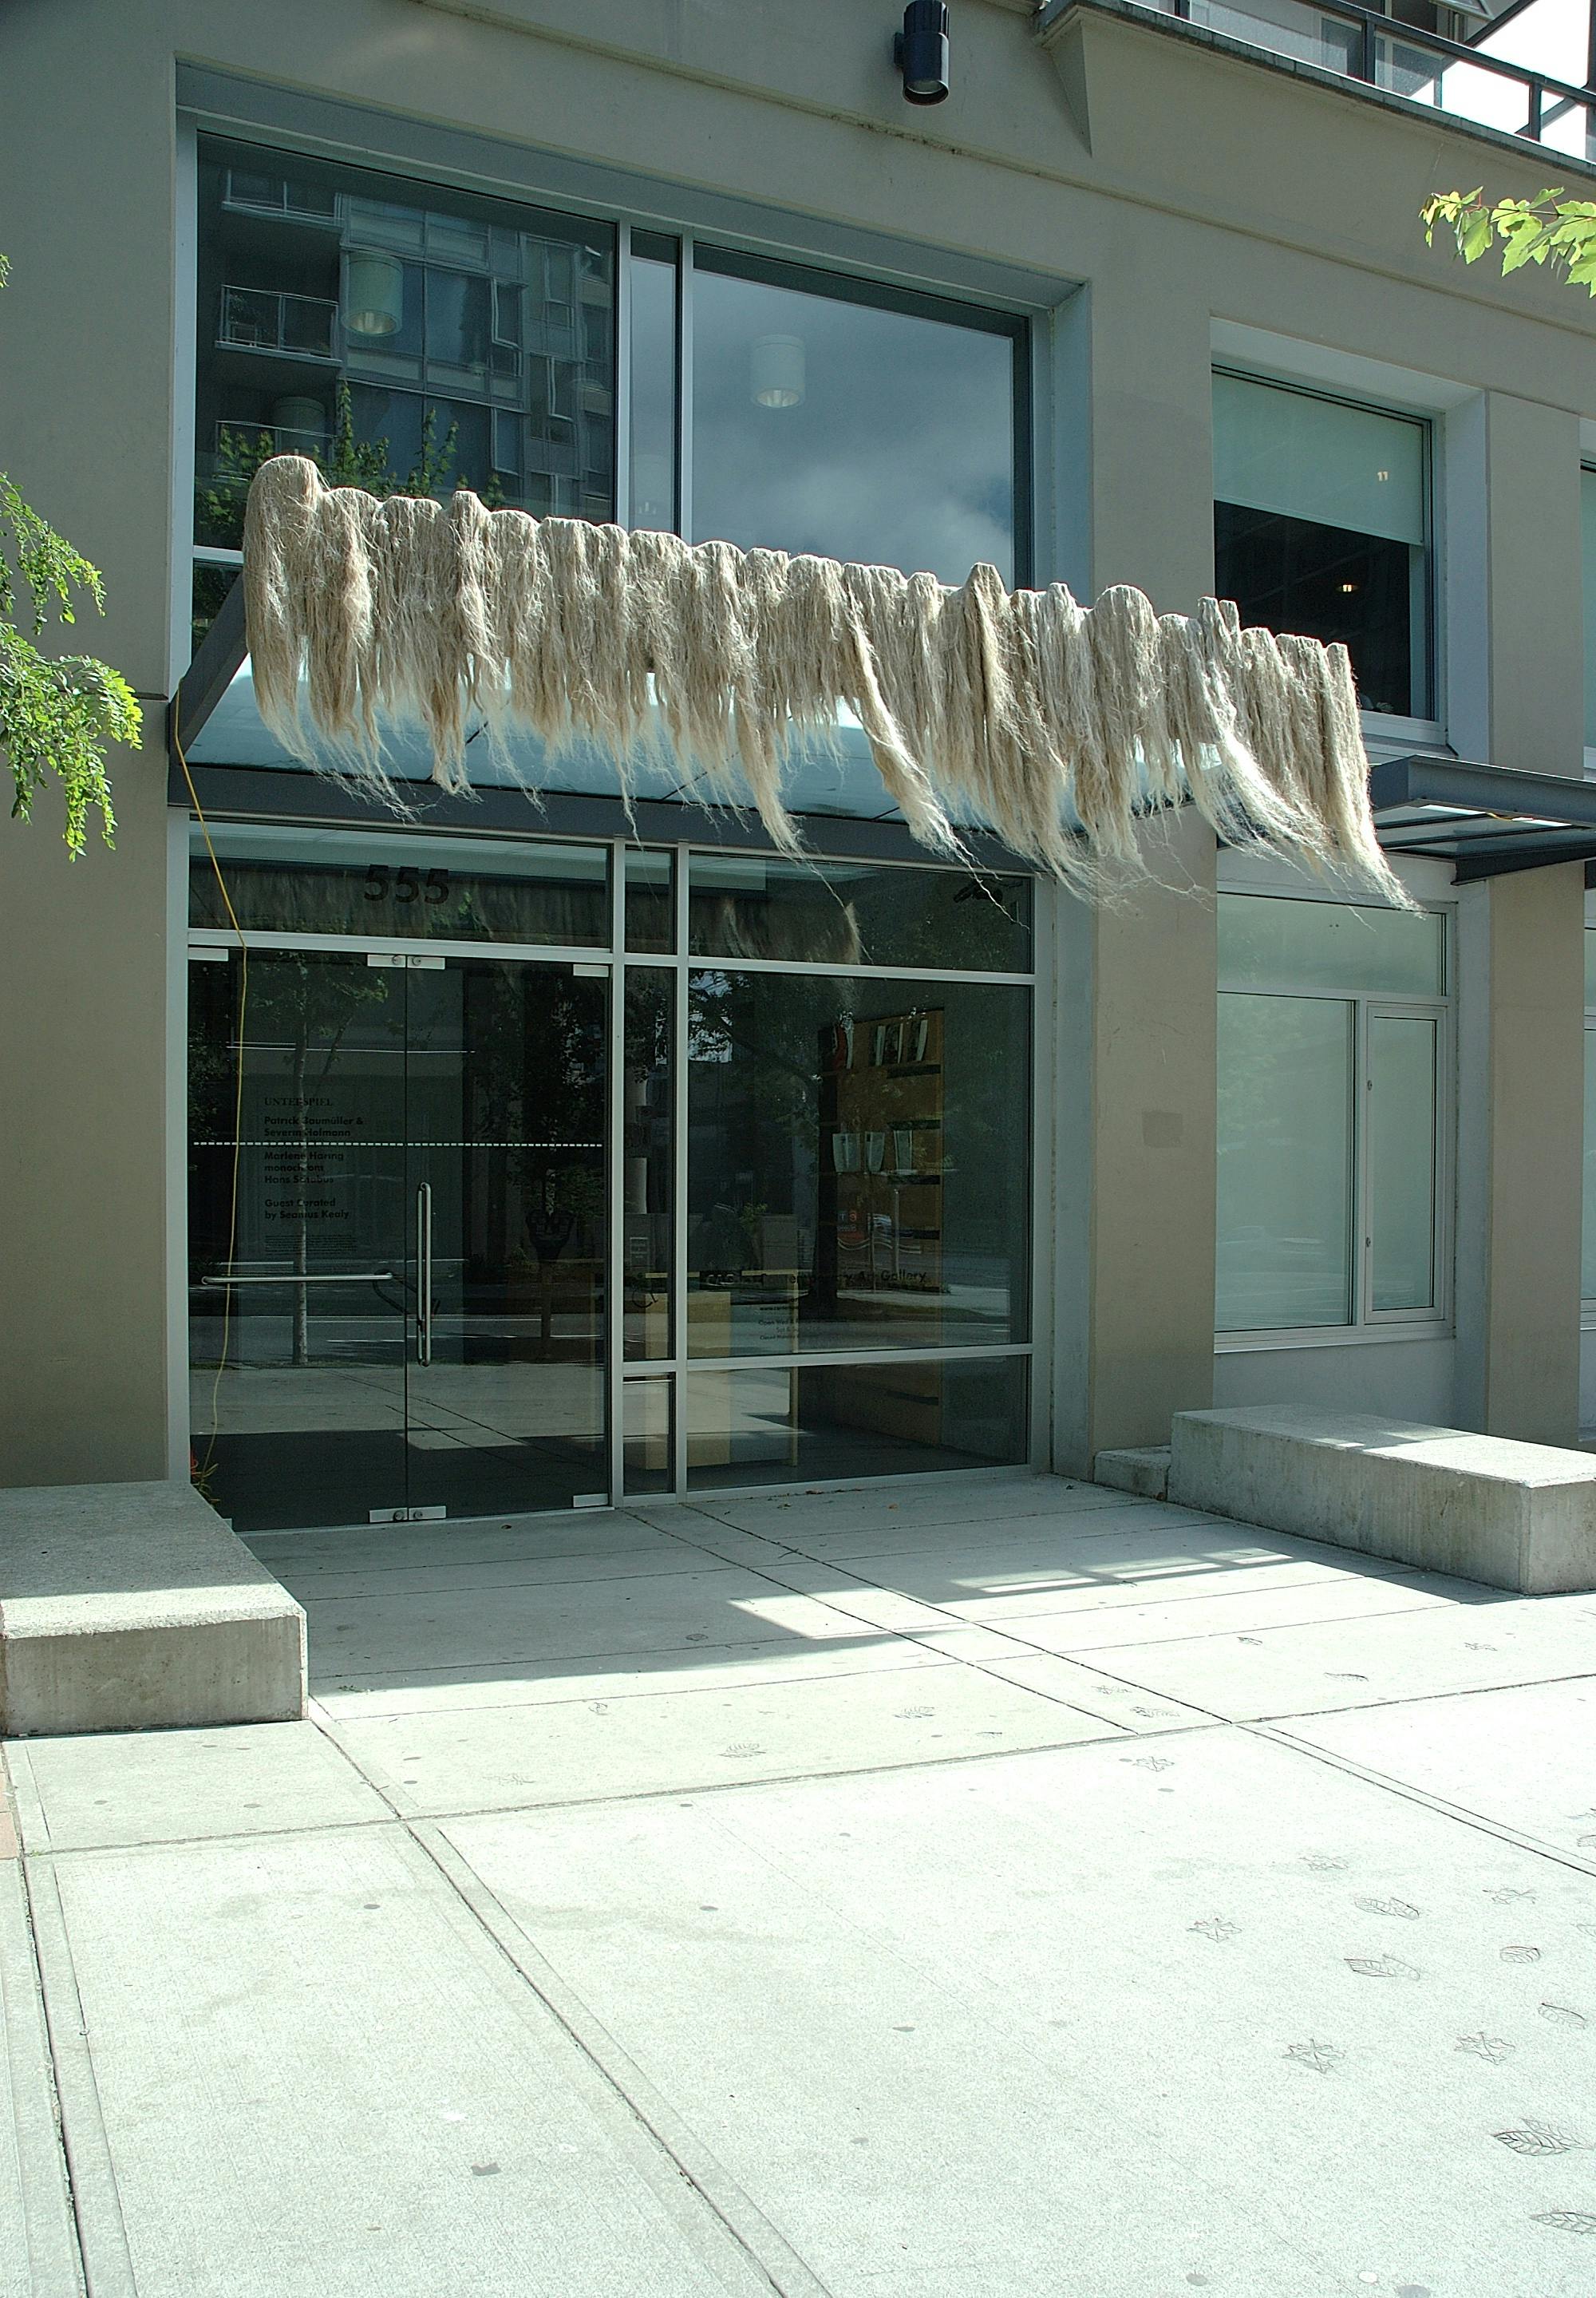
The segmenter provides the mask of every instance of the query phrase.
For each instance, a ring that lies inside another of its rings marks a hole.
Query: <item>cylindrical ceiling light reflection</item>
[[[753,401],[761,406],[777,409],[788,408],[800,404],[805,394],[806,374],[804,344],[800,337],[776,334],[755,339],[751,351],[751,386]]]
[[[403,319],[404,285],[403,266],[399,259],[386,254],[352,253],[348,263],[346,320],[350,331],[357,335],[375,338],[389,337],[399,331]]]
[[[284,447],[284,438],[291,438],[297,442],[309,441],[318,444],[325,441],[327,428],[326,411],[322,402],[311,397],[295,394],[277,399],[272,403],[269,412],[269,422],[280,451],[302,451],[297,444],[292,450]]]

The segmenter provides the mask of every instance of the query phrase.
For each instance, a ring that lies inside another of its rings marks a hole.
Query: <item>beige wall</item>
[[[1415,217],[1427,191],[1452,181],[1533,191],[1543,170],[1532,158],[1101,15],[1083,15],[1044,54],[1023,11],[973,3],[958,12],[953,100],[931,112],[904,106],[889,60],[894,12],[816,0],[797,18],[713,0],[14,0],[0,29],[0,209],[16,281],[0,305],[0,409],[6,462],[24,486],[106,569],[112,612],[94,641],[152,695],[168,689],[174,363],[185,318],[174,255],[174,79],[180,57],[250,81],[358,105],[338,138],[378,162],[409,134],[498,138],[457,156],[468,180],[535,187],[547,165],[588,161],[624,169],[662,220],[707,197],[745,201],[751,236],[822,256],[843,230],[870,235],[879,267],[934,284],[942,260],[1027,267],[1039,306],[1057,304],[1061,400],[1053,431],[1060,564],[1078,582],[1138,581],[1167,609],[1186,607],[1211,581],[1207,382],[1211,322],[1233,321],[1437,377],[1437,406],[1477,395],[1479,629],[1465,633],[1481,736],[1505,763],[1578,770],[1575,420],[1596,413],[1589,310],[1541,276],[1502,280],[1424,249]],[[117,855],[64,868],[47,799],[30,831],[0,822],[0,1073],[8,1087],[0,1174],[13,1269],[0,1324],[0,1390],[13,1410],[0,1477],[148,1474],[161,1448],[164,913],[159,743],[118,777],[124,827]],[[1173,892],[1065,930],[1082,1010],[1059,1026],[1069,1187],[1091,1173],[1090,1236],[1065,1209],[1073,1271],[1057,1391],[1060,1451],[1156,1437],[1172,1403],[1203,1400],[1213,1248],[1212,909]],[[1490,1241],[1473,1331],[1482,1413],[1514,1416],[1506,1368],[1540,1348],[1530,1385],[1561,1399],[1565,1375],[1545,1368],[1564,1311],[1535,1312],[1570,1238],[1577,1125],[1554,1091],[1558,1146],[1535,1150],[1527,1080],[1564,1062],[1577,938],[1560,892],[1537,876],[1490,895],[1490,1141],[1476,1165]],[[1182,826],[1182,868],[1206,885],[1212,841]],[[1513,1207],[1526,1177],[1540,1210],[1532,1226]],[[1514,1069],[1509,1033],[1541,1052]]]

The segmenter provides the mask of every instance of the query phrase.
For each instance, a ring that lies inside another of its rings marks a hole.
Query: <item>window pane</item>
[[[670,1492],[673,1486],[672,1435],[672,1395],[674,1384],[667,1378],[625,1382],[623,1388],[623,1489],[628,1496]]]
[[[1021,1463],[1027,1456],[1028,1358],[819,1367],[753,1367],[687,1376],[688,1489],[840,1478]]]
[[[1444,993],[1444,922],[1443,913],[1411,913],[1312,900],[1221,894],[1218,917],[1219,980],[1224,988],[1308,989],[1420,997]]]
[[[398,832],[342,833],[299,826],[217,825],[211,837],[238,922],[259,931],[360,934],[385,938],[492,941],[569,947],[605,947],[610,938],[606,850],[603,847],[437,838]],[[225,930],[231,922],[206,847],[197,829],[191,833],[190,924]]]
[[[1218,1001],[1218,1181],[1216,1328],[1221,1332],[1345,1325],[1351,1318],[1353,1006],[1335,1000],[1226,995]]]
[[[689,979],[688,1354],[715,1358],[850,1347],[903,1348],[1021,1340],[1027,1336],[1030,991],[1016,987],[702,971]]]
[[[980,878],[951,871],[829,863],[819,866],[739,856],[695,856],[690,862],[690,954],[835,965],[887,964],[1019,972],[1031,971],[1031,880],[1024,877]]]
[[[1436,1306],[1435,1192],[1436,1154],[1438,1021],[1427,1017],[1376,1015],[1370,1016],[1369,1198],[1371,1241],[1371,1306],[1378,1310],[1418,1310]]]
[[[675,974],[662,969],[629,967],[626,971],[622,1166],[624,1252],[624,1354],[630,1360],[658,1360],[671,1354],[670,1315],[673,1220],[671,1139],[671,1054],[675,1004]]]
[[[639,528],[673,532],[677,525],[677,263],[646,260],[634,255],[629,277],[631,300],[630,525]]]
[[[633,954],[668,955],[674,953],[674,889],[672,855],[667,851],[641,851],[628,849],[624,857],[626,948]]]
[[[1425,542],[1424,426],[1419,422],[1219,373],[1213,383],[1215,498],[1233,505],[1415,545]]]
[[[235,546],[250,479],[265,456],[285,450],[313,455],[331,479],[374,491],[446,493],[458,484],[533,511],[604,518],[613,517],[613,231],[607,226],[292,154],[262,173],[260,153],[204,138],[201,145],[196,490],[196,540]]]
[[[1244,622],[1348,645],[1365,710],[1423,716],[1429,709],[1428,585],[1426,541],[1426,426],[1421,423],[1221,374],[1214,378],[1216,591],[1237,602]]]
[[[701,256],[694,278],[693,539],[712,538],[933,573],[947,583],[960,583],[977,560],[994,563],[1007,584],[1016,580],[1015,506],[1015,340],[1012,335],[709,270]]]
[[[1588,1300],[1596,1299],[1596,1029],[1587,1029],[1584,1034],[1584,1172],[1582,1282],[1582,1297]]]

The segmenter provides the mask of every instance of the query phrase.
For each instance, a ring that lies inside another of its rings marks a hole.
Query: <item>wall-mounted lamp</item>
[[[915,104],[930,105],[947,100],[950,91],[949,11],[944,0],[911,0],[904,13],[903,29],[894,41],[894,60],[901,74],[905,101]]]
[[[800,337],[774,334],[755,339],[751,351],[751,393],[757,405],[777,409],[791,408],[802,402],[806,385],[805,346]]]
[[[402,263],[393,256],[373,253],[352,253],[348,262],[346,321],[350,333],[376,339],[397,334],[403,320],[404,274]]]

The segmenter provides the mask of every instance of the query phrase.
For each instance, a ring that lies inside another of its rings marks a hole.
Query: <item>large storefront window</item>
[[[193,1452],[204,1489],[244,1528],[531,1512],[698,1488],[1020,1463],[1030,1455],[1032,890],[1029,880],[908,865],[819,864],[615,844],[224,824],[195,841],[191,867],[191,1342]]]
[[[1427,718],[1433,707],[1427,424],[1316,393],[1219,372],[1213,385],[1216,591],[1238,604],[1243,623],[1347,644],[1364,710]]]
[[[1437,1320],[1445,1314],[1451,1098],[1445,919],[1304,899],[1221,895],[1218,1074],[1217,1331],[1234,1335]]]
[[[244,500],[258,464],[275,451],[311,455],[332,479],[375,492],[441,495],[463,484],[498,505],[900,567],[959,583],[976,560],[991,560],[1009,583],[1029,578],[1027,321],[972,304],[741,254],[681,236],[465,194],[415,179],[209,137],[200,141],[194,549],[196,638],[208,625],[236,571]]]

